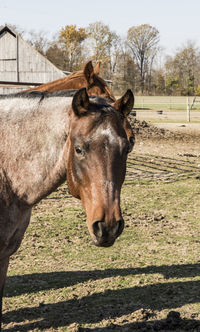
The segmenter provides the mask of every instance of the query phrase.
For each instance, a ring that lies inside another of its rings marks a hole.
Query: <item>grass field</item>
[[[190,156],[186,153],[180,153],[180,147],[175,147],[171,155],[171,145],[163,151],[162,144],[158,152],[158,144],[149,142],[146,150],[142,148],[146,142],[138,142],[128,161],[128,171],[122,194],[122,208],[126,226],[123,233],[112,248],[97,248],[92,245],[85,221],[85,215],[79,202],[69,195],[65,185],[35,207],[31,223],[27,231],[22,245],[16,254],[12,257],[6,286],[4,304],[4,331],[91,331],[95,332],[118,331],[200,331],[200,195],[199,174],[200,155]],[[184,151],[191,152],[189,142]]]
[[[200,97],[196,97],[174,96],[135,96],[135,108],[146,109],[154,109],[175,110],[185,110],[187,109],[187,105],[189,102],[190,108],[192,105],[192,110],[200,110]],[[194,103],[194,99],[195,97],[195,101]]]

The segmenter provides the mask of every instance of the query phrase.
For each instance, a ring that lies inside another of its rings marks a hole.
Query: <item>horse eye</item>
[[[132,135],[129,139],[130,144],[134,144],[135,141],[133,136]]]
[[[132,150],[132,146],[130,144],[127,148],[126,152],[127,154],[131,152]]]
[[[130,136],[129,141],[129,143],[127,149],[127,154],[131,152],[133,148],[135,141],[134,137],[132,136]]]
[[[75,150],[77,154],[82,154],[82,150],[78,147],[76,147]]]

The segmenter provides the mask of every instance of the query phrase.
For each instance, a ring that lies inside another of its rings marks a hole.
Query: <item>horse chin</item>
[[[92,238],[94,245],[98,247],[110,247],[114,244],[115,240],[116,239],[108,240],[110,241],[105,241],[100,239]]]

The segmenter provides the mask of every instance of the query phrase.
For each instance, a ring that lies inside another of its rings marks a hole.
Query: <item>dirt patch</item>
[[[173,133],[178,133],[182,135],[187,135],[191,137],[197,137],[197,139],[200,135],[200,123],[184,123],[178,122],[180,123],[159,123],[155,125],[159,128],[162,128],[169,131]]]
[[[196,178],[200,178],[200,156],[187,152],[178,154],[173,156],[161,155],[156,154],[151,152],[150,147],[148,148],[148,154],[137,153],[129,157],[127,168],[126,183],[133,183],[137,180],[145,180],[152,181],[159,180],[163,181],[168,182],[174,181],[182,179],[187,179],[192,177]],[[136,150],[142,150],[141,145],[140,147],[141,141],[138,148],[136,143]],[[162,145],[156,147],[162,150]],[[183,146],[186,148],[186,145]],[[145,145],[145,143],[142,144]]]
[[[144,139],[170,139],[186,141],[193,139],[198,139],[199,142],[200,140],[200,124],[180,124],[182,123],[174,124],[169,124],[161,123],[154,125],[144,120],[139,120],[134,117],[135,116],[130,116],[129,120],[131,124],[136,135],[137,136]]]
[[[130,117],[130,122],[134,131],[135,135],[145,139],[154,138],[176,138],[177,136],[177,134],[163,128],[159,128],[151,124],[144,120],[141,121],[136,119],[133,116],[131,119]]]

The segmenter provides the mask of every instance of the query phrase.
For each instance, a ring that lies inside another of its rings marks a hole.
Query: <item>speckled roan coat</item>
[[[0,97],[0,296],[0,300],[2,304],[3,289],[8,267],[9,258],[19,247],[29,222],[33,205],[56,189],[67,178],[68,186],[72,195],[80,199],[86,212],[88,229],[95,244],[101,246],[111,246],[123,230],[123,220],[120,208],[120,192],[125,174],[127,154],[132,149],[132,141],[129,142],[124,126],[124,122],[133,105],[133,94],[129,89],[123,97],[116,101],[112,106],[103,99],[98,97],[89,97],[85,89],[81,89],[73,97],[69,96],[75,92],[44,93],[36,92]]]

